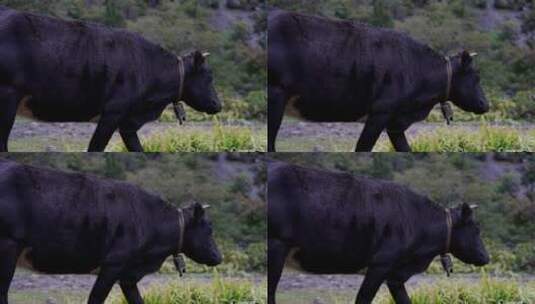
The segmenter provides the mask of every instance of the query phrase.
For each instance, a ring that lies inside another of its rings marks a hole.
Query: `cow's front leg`
[[[273,238],[268,240],[268,261],[269,259],[268,268],[268,304],[275,304],[275,295],[278,283],[280,279],[284,266],[285,261],[288,253],[288,247],[281,241]]]
[[[380,113],[378,114],[374,114],[369,116],[366,122],[363,130],[358,141],[356,148],[356,152],[371,152],[380,135],[386,126],[389,120],[390,115],[387,113]]]
[[[120,287],[128,303],[129,304],[143,304],[144,302],[135,282],[127,281],[120,281]]]
[[[119,132],[120,134],[122,139],[128,151],[133,152],[142,152],[144,151],[141,143],[139,139],[136,131],[123,131],[121,128]]]
[[[286,100],[286,95],[283,89],[277,86],[272,86],[268,86],[268,152],[275,152],[275,143],[278,132],[283,118]]]
[[[390,292],[396,304],[411,304],[411,301],[406,290],[403,282],[401,282],[393,280],[387,280],[387,285]]]
[[[8,304],[8,293],[9,287],[15,271],[17,261],[20,254],[20,246],[15,242],[11,240],[7,239],[0,239],[0,300],[0,304]]]
[[[113,134],[118,127],[120,121],[124,114],[123,110],[120,104],[114,104],[107,107],[99,120],[98,124],[89,144],[88,152],[101,152],[105,149]]]
[[[8,148],[8,138],[14,123],[18,106],[22,95],[17,93],[15,89],[7,87],[0,87],[0,152],[7,152]]]
[[[411,148],[407,140],[404,132],[402,131],[395,131],[387,130],[387,133],[392,144],[394,148],[397,152],[411,152]]]
[[[113,286],[118,279],[121,272],[123,268],[119,266],[115,265],[113,266],[108,266],[102,267],[100,271],[96,281],[92,289],[88,300],[88,304],[103,304],[110,292]]]
[[[359,290],[356,300],[355,304],[371,304],[379,288],[386,278],[389,268],[382,266],[376,266],[368,268],[363,282]]]

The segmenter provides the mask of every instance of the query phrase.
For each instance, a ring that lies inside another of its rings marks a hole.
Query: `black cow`
[[[321,18],[276,10],[269,13],[268,25],[268,151],[275,151],[275,141],[285,110],[290,114],[315,122],[353,122],[366,118],[366,123],[356,147],[356,151],[371,151],[382,131],[386,129],[394,148],[398,151],[409,151],[410,147],[404,133],[413,122],[424,120],[437,103],[449,100],[464,110],[480,114],[487,112],[489,105],[480,86],[478,73],[473,68],[471,55],[465,51],[447,59],[426,46],[401,33],[392,30],[371,27],[349,21],[328,20]],[[452,69],[448,74],[448,64]]]
[[[371,303],[380,285],[385,281],[396,303],[411,303],[403,284],[414,274],[423,272],[437,255],[443,255],[449,252],[464,262],[480,266],[489,263],[489,258],[481,239],[479,229],[474,219],[471,207],[465,204],[455,208],[446,210],[425,197],[417,194],[406,187],[394,183],[340,173],[334,173],[278,163],[271,163],[268,168],[268,303],[274,304],[276,288],[287,257],[305,271],[318,274],[331,274],[336,273],[353,274],[367,267],[366,275],[357,296],[356,303]],[[448,229],[448,213],[452,223]]]
[[[129,304],[139,304],[144,303],[135,284],[147,274],[157,271],[168,256],[182,253],[198,263],[214,266],[221,262],[221,256],[212,237],[212,228],[201,205],[196,204],[177,210],[160,198],[130,184],[80,173],[67,173],[0,160],[0,304],[8,304],[8,289],[17,265],[50,274],[79,274],[98,273],[97,279],[91,291],[88,302],[92,304],[104,302],[113,285],[118,282]]]
[[[214,114],[221,110],[221,105],[212,83],[212,74],[205,61],[205,56],[198,51],[179,57],[136,34],[91,23],[61,20],[0,7],[0,151],[7,151],[7,141],[17,113],[47,122],[77,122],[98,121],[97,126],[89,145],[89,151],[103,151],[117,128],[129,151],[143,151],[136,133],[146,122],[156,120],[170,102],[181,100],[196,110]]]

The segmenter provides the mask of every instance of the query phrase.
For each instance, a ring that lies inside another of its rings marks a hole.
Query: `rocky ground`
[[[282,304],[321,304],[344,303],[352,303],[363,280],[363,276],[357,275],[315,275],[303,274],[295,272],[285,272],[281,279],[277,293],[277,303]],[[407,282],[406,286],[410,294],[416,288],[427,286],[432,286],[437,283],[447,281],[462,284],[478,284],[482,276],[475,274],[466,275],[458,274],[453,274],[449,278],[444,275],[418,275],[414,276]],[[517,275],[512,278],[522,284],[527,284],[535,280],[535,276]],[[387,289],[383,284],[376,298],[391,299]],[[511,277],[501,277],[495,279],[502,280],[510,280]]]
[[[279,290],[305,289],[342,289],[357,290],[361,284],[364,276],[358,275],[313,275],[293,272],[295,273],[284,273],[279,284]],[[432,284],[437,281],[447,279],[446,275],[430,275],[421,274],[412,277],[407,283],[407,287],[415,287],[422,284]],[[454,274],[449,278],[452,280],[461,281],[469,283],[473,283],[479,281],[481,276],[478,274]],[[535,280],[535,276],[529,276],[526,275],[517,277],[521,283]]]
[[[18,119],[15,124],[10,135],[9,146],[11,151],[39,152],[46,151],[54,152],[73,151],[85,151],[92,135],[96,127],[95,123],[47,123],[34,121],[23,119]],[[213,122],[187,122],[181,126],[177,123],[152,122],[145,125],[138,133],[142,141],[146,137],[169,130],[174,129],[189,131],[195,130],[204,132],[211,132],[213,126]],[[234,122],[229,125],[239,125],[253,128],[257,128],[261,127],[260,123],[252,122]],[[117,131],[111,141],[112,144],[120,141],[120,137]]]
[[[360,123],[315,123],[290,120],[284,122],[281,126],[277,139],[277,145],[278,151],[296,151],[303,152],[307,151],[336,152],[351,152],[354,148],[362,130],[364,124]],[[408,138],[415,136],[421,133],[427,133],[442,128],[446,127],[446,123],[432,123],[422,122],[414,124],[407,130],[406,134]],[[483,124],[479,122],[469,123],[453,122],[449,128],[454,129],[462,129],[469,133],[478,130]],[[499,126],[508,126],[523,132],[533,130],[535,126],[528,124],[517,123],[515,124],[491,124]],[[388,140],[386,134],[383,133],[380,140]]]
[[[59,304],[84,303],[96,279],[95,275],[50,275],[38,274],[24,270],[17,270],[10,288],[10,295],[11,303],[18,304]],[[210,284],[213,278],[211,274],[187,274],[181,278],[176,274],[153,274],[145,277],[138,285],[142,291],[155,286],[177,281],[202,284]],[[252,274],[241,277],[232,277],[244,280],[249,280],[257,284],[262,284],[265,280],[265,276],[258,274]],[[116,296],[120,294],[119,288],[115,286],[111,296]]]

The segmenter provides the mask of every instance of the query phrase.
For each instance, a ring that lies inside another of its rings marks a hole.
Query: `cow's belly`
[[[17,109],[17,115],[40,121],[51,122],[97,122],[99,118],[99,113],[98,106],[91,110],[87,107],[84,108],[75,104],[71,105],[67,102],[44,100],[38,100],[30,95],[26,95],[21,100]]]
[[[36,254],[31,248],[25,248],[19,256],[17,263],[17,267],[27,269],[35,272],[51,274],[87,274],[91,273],[95,274],[99,272],[99,266],[95,259],[89,259],[74,255],[75,254],[50,253],[43,255]]]
[[[366,111],[358,107],[359,106],[344,105],[334,107],[330,106],[328,101],[322,104],[312,101],[307,101],[302,97],[298,95],[293,95],[287,102],[285,110],[285,115],[300,119],[301,120],[316,122],[366,122]]]
[[[366,266],[364,260],[354,259],[337,255],[321,254],[316,254],[308,252],[296,247],[295,247],[290,250],[285,263],[285,267],[304,272],[319,274],[354,274]]]

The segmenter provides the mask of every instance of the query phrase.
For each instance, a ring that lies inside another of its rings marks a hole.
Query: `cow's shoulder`
[[[3,179],[10,178],[18,171],[23,168],[23,165],[13,161],[5,159],[0,159],[0,178]]]
[[[28,22],[28,13],[22,12],[4,7],[0,7],[0,28],[4,30],[7,29],[17,28],[21,28],[25,24]]]

